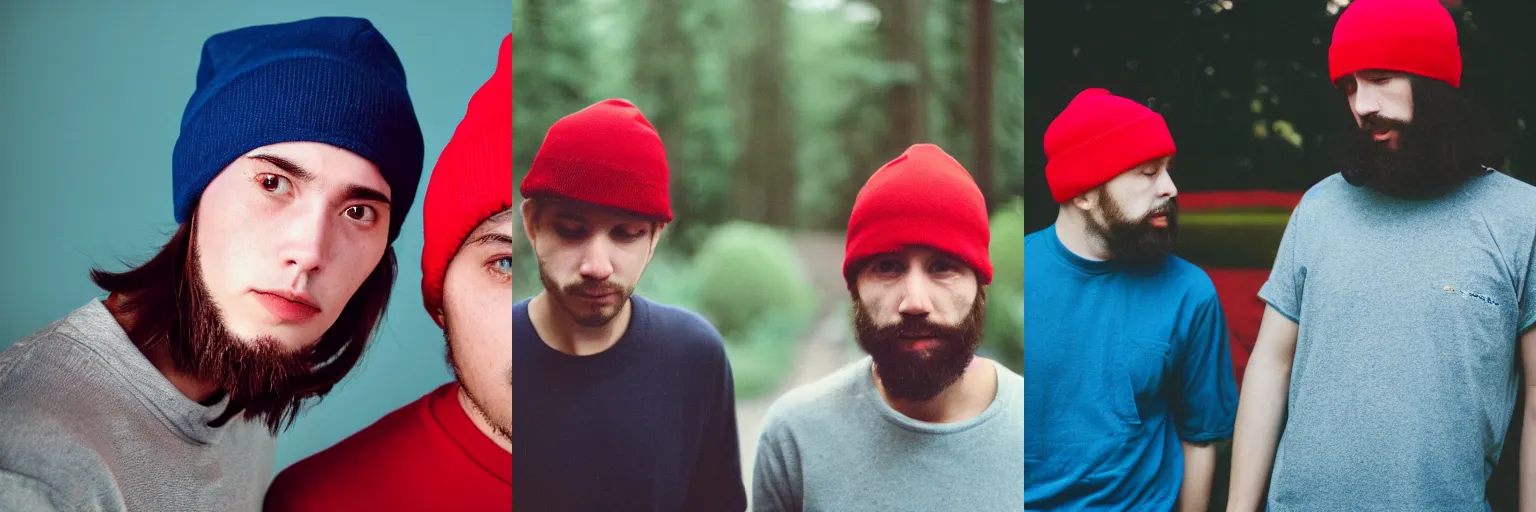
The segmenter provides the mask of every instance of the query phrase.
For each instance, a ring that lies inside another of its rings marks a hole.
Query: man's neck
[[[1056,235],[1063,245],[1071,252],[1082,258],[1094,261],[1105,261],[1111,259],[1111,254],[1101,238],[1092,235],[1089,230],[1088,221],[1083,215],[1073,213],[1064,206],[1059,211],[1055,226]]]
[[[997,377],[995,364],[989,359],[974,357],[960,379],[930,400],[919,402],[900,399],[888,395],[877,373],[872,366],[872,375],[883,399],[896,411],[912,419],[929,423],[958,423],[977,417],[990,406],[996,395]]]
[[[461,407],[467,414],[478,430],[489,438],[498,446],[509,453],[512,453],[512,444],[510,436],[494,428],[489,422],[483,410],[478,407],[468,396],[466,389],[460,384],[456,393],[456,397]]]
[[[528,305],[530,319],[536,332],[546,345],[557,351],[573,356],[588,356],[600,353],[614,346],[626,331],[633,313],[633,299],[626,300],[618,315],[604,325],[596,327],[587,327],[579,325],[563,308],[556,307],[546,290],[533,298]]]
[[[205,402],[217,392],[216,386],[206,380],[178,370],[173,362],[168,342],[146,347],[145,340],[131,339],[133,343],[153,366],[179,391],[188,398],[199,403]],[[121,311],[123,303],[127,298],[119,293],[112,293],[105,302],[105,306],[124,330],[131,333],[135,321],[134,314]]]

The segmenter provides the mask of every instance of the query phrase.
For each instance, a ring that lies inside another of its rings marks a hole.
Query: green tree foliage
[[[842,229],[857,190],[874,170],[916,142],[937,142],[974,172],[982,166],[974,151],[972,115],[979,108],[989,113],[991,137],[985,151],[993,175],[981,187],[993,199],[1022,194],[1022,31],[1022,0],[514,0],[514,153],[517,177],[526,171],[549,125],[560,117],[608,96],[636,101],[662,135],[669,152],[675,213],[674,240],[688,250],[698,245],[708,228],[735,218],[784,227]],[[976,76],[971,49],[978,38],[989,44],[991,61],[980,77],[990,83],[990,95],[979,107],[971,94]],[[972,30],[976,4],[986,4],[992,30],[979,38]]]
[[[1141,100],[1165,116],[1180,150],[1174,177],[1182,191],[1271,189],[1301,191],[1337,170],[1335,140],[1353,124],[1343,97],[1328,83],[1327,50],[1339,11],[1349,0],[1260,1],[1255,0],[1183,1],[1095,0],[1031,3],[1027,26],[1030,75],[1026,83],[1026,148],[1027,218],[1030,231],[1046,227],[1056,216],[1046,185],[1041,142],[1046,126],[1085,87],[1104,87],[1119,95]],[[1533,138],[1525,125],[1536,120],[1536,105],[1528,98],[1533,76],[1524,52],[1536,46],[1536,34],[1525,30],[1534,13],[1529,2],[1443,0],[1456,20],[1464,62],[1463,91],[1490,113],[1510,160],[1503,170],[1528,181],[1534,176],[1521,168]]]
[[[706,316],[727,339],[733,339],[746,332],[760,319],[775,317],[805,321],[816,311],[816,297],[806,274],[788,238],[771,228],[762,225],[733,221],[715,230],[700,248],[695,258],[697,280],[705,285],[698,290],[700,312]]]

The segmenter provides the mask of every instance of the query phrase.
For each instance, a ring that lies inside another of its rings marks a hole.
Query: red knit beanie
[[[511,175],[512,105],[511,61],[512,43],[510,34],[501,41],[496,69],[491,77],[470,99],[466,113],[438,159],[430,176],[423,207],[424,243],[422,258],[422,293],[427,311],[436,318],[442,306],[445,274],[450,262],[473,230],[490,217],[513,207]]]
[[[1458,88],[1463,70],[1455,23],[1447,10],[1436,0],[1356,0],[1340,15],[1334,30],[1329,50],[1330,81],[1336,81],[1345,76],[1364,69],[1378,69],[1410,73],[1447,82]]]
[[[1109,181],[1115,177],[1145,162],[1173,155],[1176,150],[1172,137],[1162,116],[1142,105],[1099,88],[1090,88],[1079,93],[1049,125],[1044,136],[1044,149],[1047,160],[1046,179],[1056,203],[1063,203]]]
[[[607,99],[561,119],[550,128],[520,188],[522,196],[552,195],[627,211],[664,222],[672,221],[669,192],[669,171],[664,147],[657,131],[634,105],[622,99]]]
[[[875,172],[858,193],[849,221],[842,272],[849,289],[853,289],[858,265],[871,256],[898,251],[910,246],[923,246],[952,255],[974,269],[980,285],[989,285],[993,276],[989,253],[990,234],[986,206],[982,193],[970,175],[959,163],[937,146],[930,144],[917,144]]]

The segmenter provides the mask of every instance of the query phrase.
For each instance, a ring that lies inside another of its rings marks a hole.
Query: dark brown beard
[[[958,325],[948,325],[936,323],[923,316],[904,315],[899,323],[883,327],[875,325],[855,290],[853,297],[853,312],[856,337],[861,348],[872,357],[876,372],[887,395],[903,400],[921,402],[931,400],[959,380],[979,349],[985,318],[985,288],[978,288],[977,296],[970,311]],[[902,348],[900,340],[915,333],[930,333],[932,338],[939,344],[924,356]]]
[[[1492,128],[1483,112],[1456,88],[1442,81],[1409,74],[1412,91],[1413,122],[1371,115],[1361,119],[1362,126],[1348,125],[1341,146],[1341,175],[1351,185],[1370,188],[1387,195],[1404,199],[1428,199],[1444,195],[1465,183],[1503,165],[1504,157]],[[1397,148],[1393,149],[1373,138],[1374,129],[1397,129]]]
[[[256,408],[275,407],[282,409],[287,402],[295,402],[296,388],[300,380],[309,375],[314,349],[284,351],[280,340],[269,336],[244,339],[230,332],[221,320],[222,314],[206,287],[195,243],[190,252],[189,278],[185,308],[187,318],[180,336],[187,343],[171,344],[170,353],[176,369],[211,383],[229,397],[231,404],[237,403]]]
[[[142,352],[165,346],[177,370],[214,383],[218,391],[203,404],[212,405],[227,395],[230,399],[222,414],[208,423],[219,428],[238,415],[264,423],[274,435],[294,422],[303,403],[311,397],[323,397],[356,366],[367,343],[382,320],[396,274],[396,260],[391,247],[356,292],[333,324],[312,348],[287,355],[271,340],[238,340],[226,331],[209,296],[199,271],[187,262],[196,261],[191,226],[196,220],[183,223],[155,256],[137,267],[117,273],[92,268],[90,278],[101,288],[122,298],[115,311],[133,319],[126,331],[130,339]]]
[[[600,327],[608,324],[622,312],[625,305],[624,301],[629,300],[634,290],[610,283],[602,282],[585,281],[567,286],[561,287],[551,279],[545,270],[543,263],[539,262],[539,277],[544,288],[557,305],[563,309],[579,325],[590,328]],[[577,293],[577,290],[584,287],[597,288],[618,293],[623,299],[616,306],[611,314],[579,315],[569,305],[567,298]]]
[[[1131,267],[1146,267],[1159,265],[1172,250],[1178,234],[1178,209],[1177,200],[1173,198],[1168,199],[1138,219],[1128,219],[1115,200],[1101,189],[1099,193],[1101,200],[1101,213],[1105,220],[1102,224],[1090,218],[1090,230],[1104,242],[1113,261]],[[1156,227],[1151,224],[1151,217],[1161,214],[1166,216],[1167,227]]]

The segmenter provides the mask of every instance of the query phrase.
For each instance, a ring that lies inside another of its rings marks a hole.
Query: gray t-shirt
[[[888,406],[874,385],[868,356],[814,383],[791,391],[769,407],[758,448],[753,480],[753,510],[760,512],[789,512],[1018,511],[1023,509],[1023,378],[997,363],[997,390],[992,404],[973,420],[950,424],[923,423],[906,417]]]
[[[99,300],[93,300],[65,318],[0,352],[0,511],[257,511],[274,472],[274,437],[261,425],[237,419],[219,429],[206,426],[224,407],[223,403],[207,408],[185,397],[146,359]]]
[[[1258,295],[1299,326],[1284,427],[1275,458],[1268,500],[1270,510],[1388,510],[1483,511],[1485,484],[1499,456],[1513,409],[1520,371],[1516,352],[1518,335],[1536,320],[1536,250],[1536,188],[1494,171],[1470,181],[1444,197],[1428,200],[1401,200],[1349,184],[1337,174],[1310,188],[1290,218],[1271,276]]]

